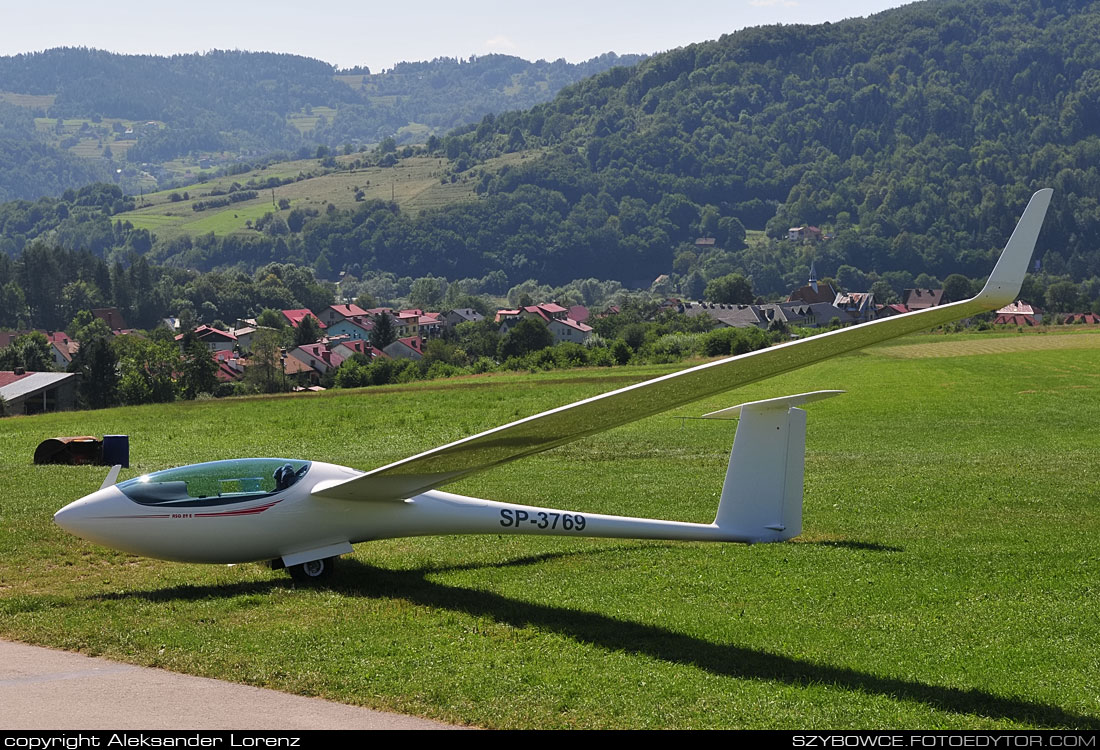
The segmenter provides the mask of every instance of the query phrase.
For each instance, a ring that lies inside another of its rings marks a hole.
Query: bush
[[[738,355],[766,347],[770,344],[768,335],[760,329],[755,327],[746,328],[721,328],[703,335],[702,340],[702,353],[706,356],[719,356]]]

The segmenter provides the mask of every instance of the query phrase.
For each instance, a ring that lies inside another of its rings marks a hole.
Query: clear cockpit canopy
[[[304,476],[311,465],[310,461],[274,458],[256,458],[219,461],[197,464],[150,473],[118,484],[117,488],[133,501],[143,505],[182,507],[222,505],[260,498],[278,493],[292,486]]]

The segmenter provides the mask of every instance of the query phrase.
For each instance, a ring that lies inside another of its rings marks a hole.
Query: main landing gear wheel
[[[294,581],[298,583],[309,584],[319,584],[330,578],[334,572],[336,557],[330,557],[290,566],[287,569]]]

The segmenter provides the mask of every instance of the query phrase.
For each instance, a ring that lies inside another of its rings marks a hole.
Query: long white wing
[[[321,483],[313,489],[313,495],[350,500],[397,500],[411,497],[469,475],[728,390],[897,337],[993,310],[1016,300],[1053,192],[1044,188],[1033,195],[983,290],[975,298],[874,321],[704,364],[550,410],[413,456],[345,481]]]

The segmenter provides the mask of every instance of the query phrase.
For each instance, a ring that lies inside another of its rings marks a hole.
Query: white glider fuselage
[[[335,548],[366,541],[400,537],[446,534],[519,534],[749,542],[762,540],[711,525],[614,516],[497,502],[433,490],[402,501],[360,502],[314,496],[312,488],[333,481],[343,481],[363,473],[333,464],[313,462],[301,480],[289,488],[251,500],[220,505],[190,506],[150,506],[137,503],[116,485],[104,488],[63,508],[54,517],[59,526],[88,540],[139,555],[184,562],[233,563],[292,558],[296,555]]]

